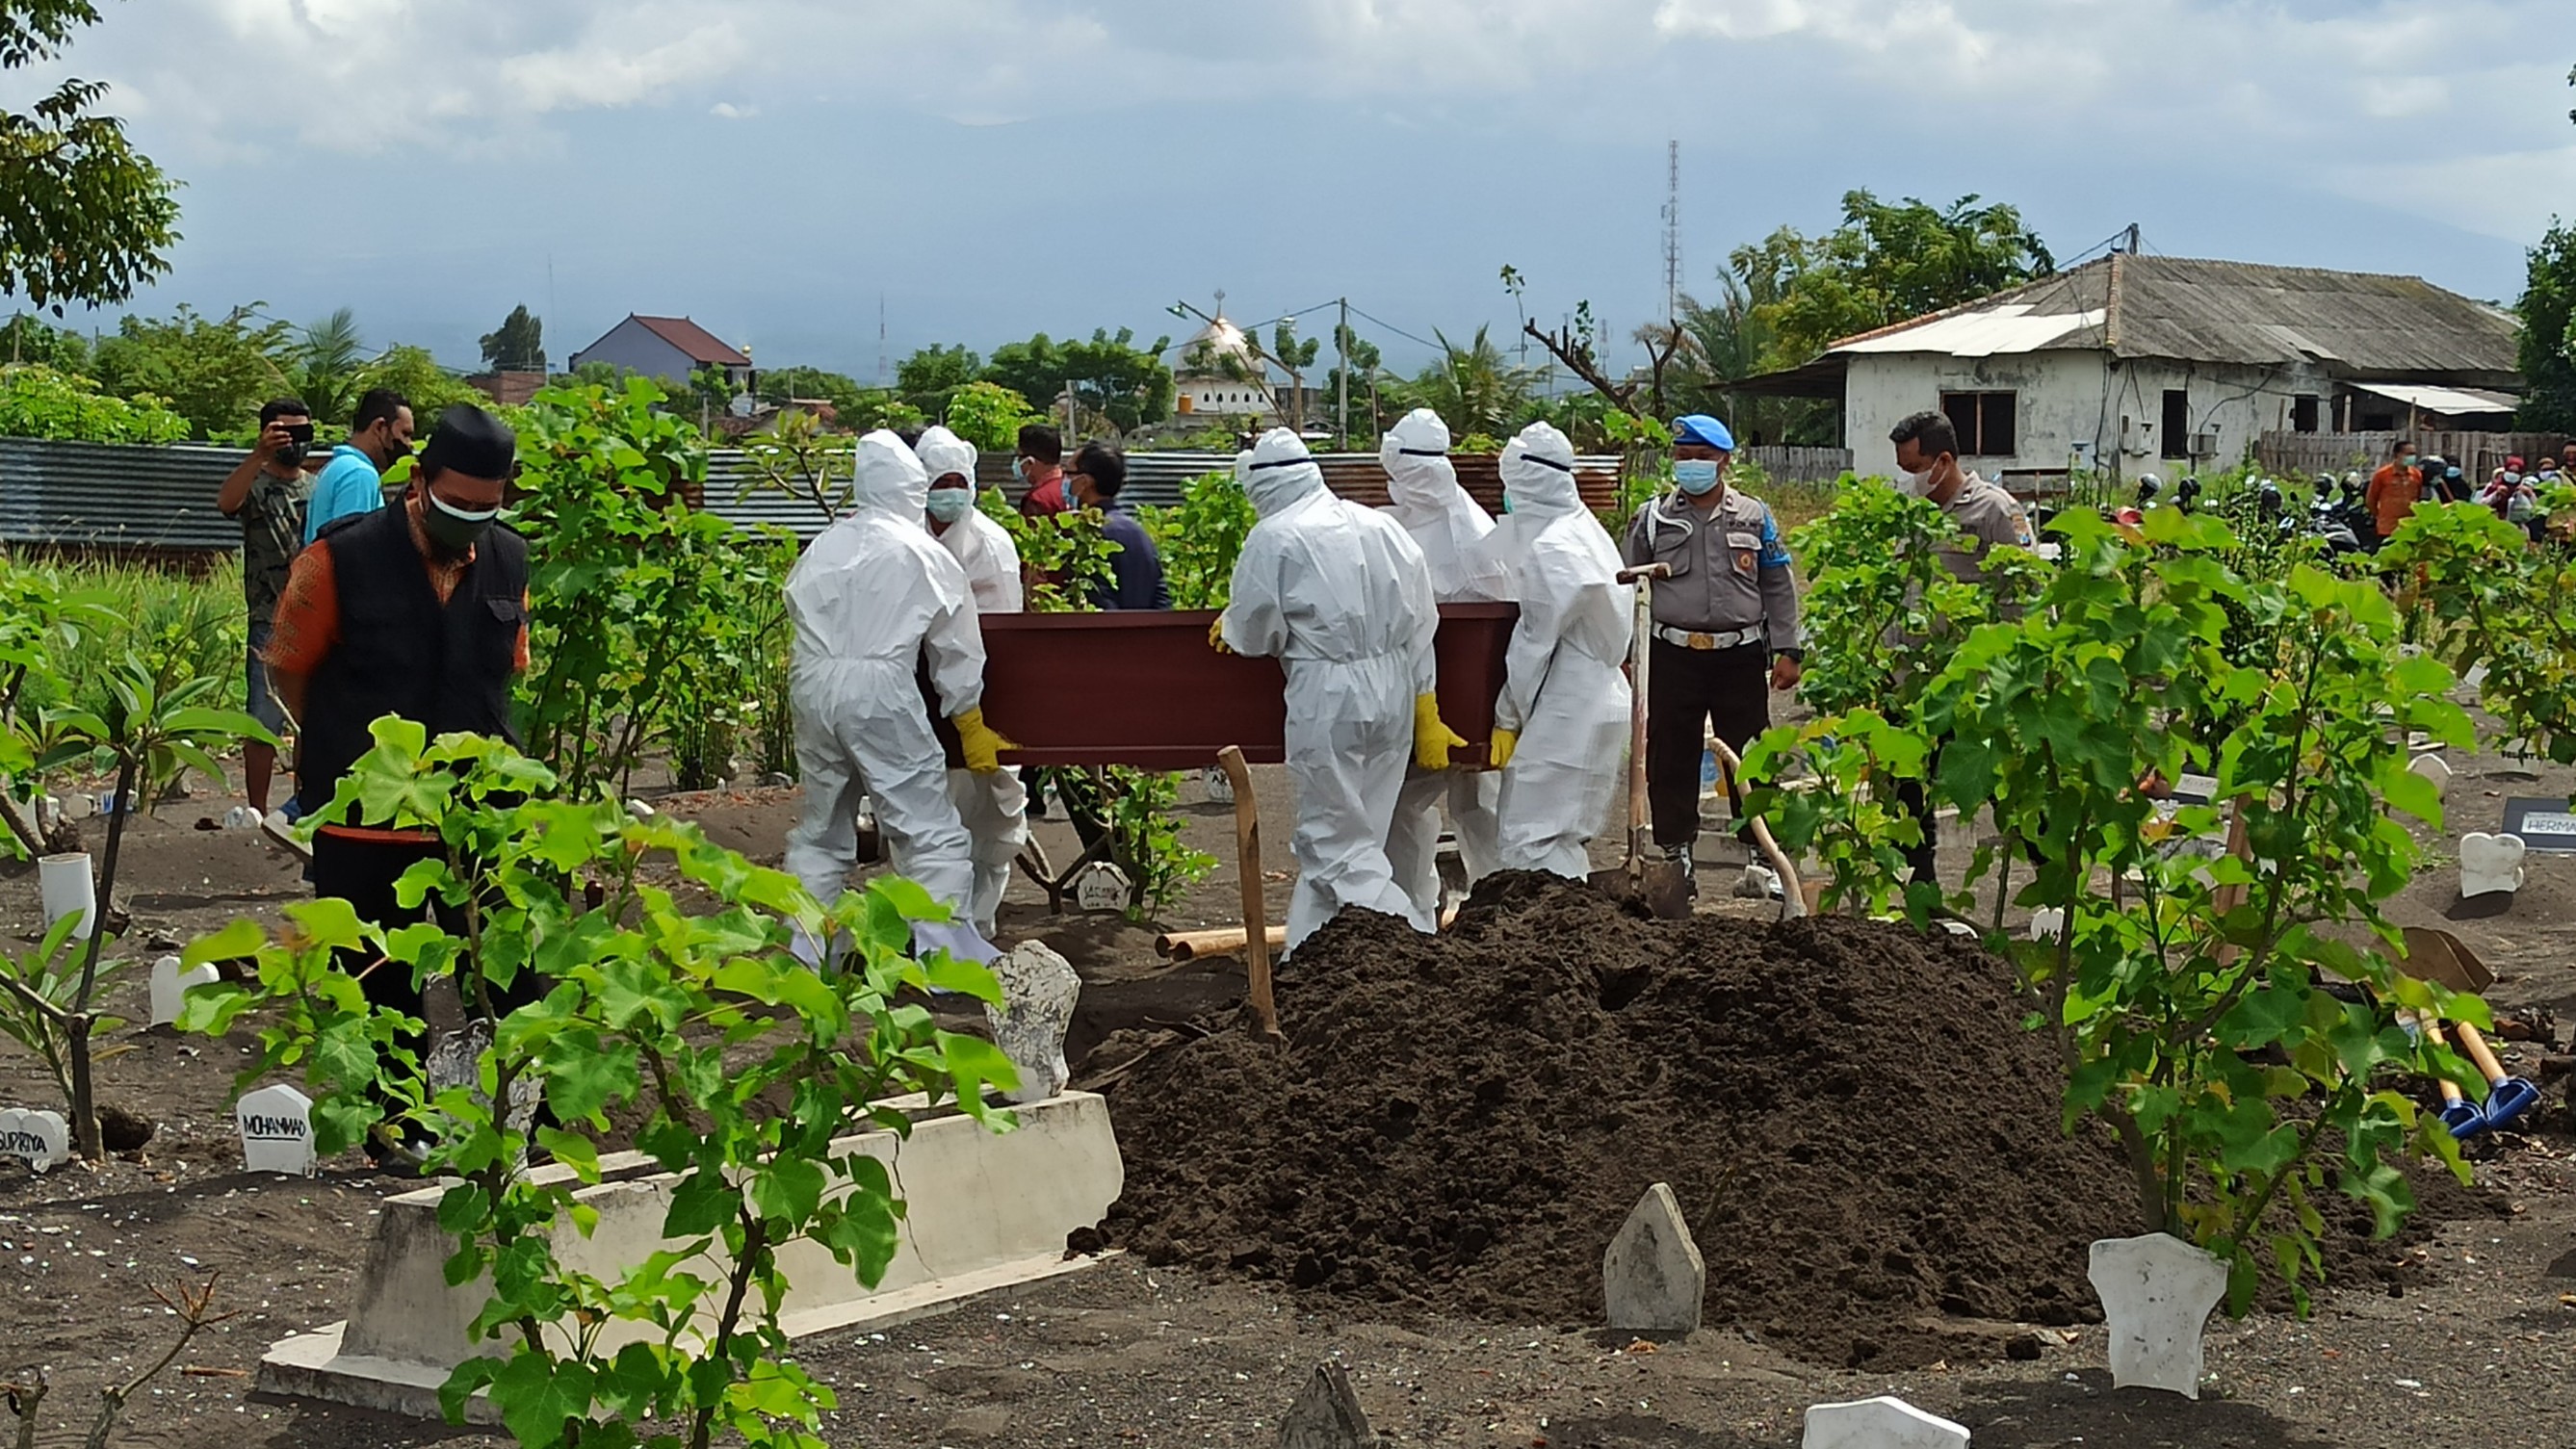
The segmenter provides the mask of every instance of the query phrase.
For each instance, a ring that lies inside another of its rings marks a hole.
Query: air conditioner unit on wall
[[[2192,458],[2208,458],[2216,456],[2218,449],[2218,435],[2214,432],[2190,434],[2188,452]]]

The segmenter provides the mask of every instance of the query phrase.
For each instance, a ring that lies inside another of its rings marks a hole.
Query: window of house
[[[1958,433],[1961,457],[2008,457],[2017,454],[2017,394],[2007,391],[1988,392],[1946,392],[1941,395],[1942,409]]]
[[[2320,413],[2320,399],[2315,395],[2302,395],[2294,396],[2292,411],[2292,426],[2296,433],[2314,433],[2319,431]]]
[[[2189,457],[2189,396],[2186,390],[2167,389],[2163,393],[2160,457],[2170,460],[2185,459]]]

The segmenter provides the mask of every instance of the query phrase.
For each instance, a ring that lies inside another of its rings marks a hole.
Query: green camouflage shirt
[[[301,549],[306,506],[312,487],[310,477],[300,473],[290,479],[262,470],[235,516],[243,529],[243,578],[248,616],[253,629],[270,624],[293,558]]]

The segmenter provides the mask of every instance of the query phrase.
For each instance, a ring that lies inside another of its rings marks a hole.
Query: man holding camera
[[[287,728],[282,710],[270,688],[262,653],[269,644],[277,604],[295,554],[301,549],[312,483],[301,468],[315,435],[310,409],[301,399],[279,397],[261,408],[259,442],[223,483],[216,502],[221,514],[240,521],[243,538],[243,580],[248,620],[247,711],[274,735],[284,736]],[[251,809],[266,815],[276,760],[275,747],[255,742],[244,745],[245,794]]]

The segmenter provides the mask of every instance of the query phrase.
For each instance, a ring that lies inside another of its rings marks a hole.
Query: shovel
[[[2539,1089],[2528,1080],[2507,1074],[2476,1028],[2464,1023],[2455,1024],[2455,1031],[2467,1055],[2487,1079],[2491,1093],[2481,1113],[2483,1125],[2491,1129],[2506,1129],[2528,1112],[2540,1099]]]
[[[1656,919],[1684,919],[1691,914],[1692,883],[1686,864],[1666,856],[1653,844],[1646,785],[1648,676],[1651,632],[1651,595],[1647,580],[1669,576],[1669,566],[1661,563],[1619,570],[1617,581],[1636,585],[1630,668],[1632,699],[1629,751],[1629,814],[1628,853],[1621,867],[1590,873],[1589,883],[1611,895],[1640,904]]]
[[[1276,1011],[1266,914],[1257,800],[1241,748],[1227,745],[1217,757],[1234,791],[1247,979],[1249,1000],[1260,1036],[1273,1043],[1285,1042]]]

